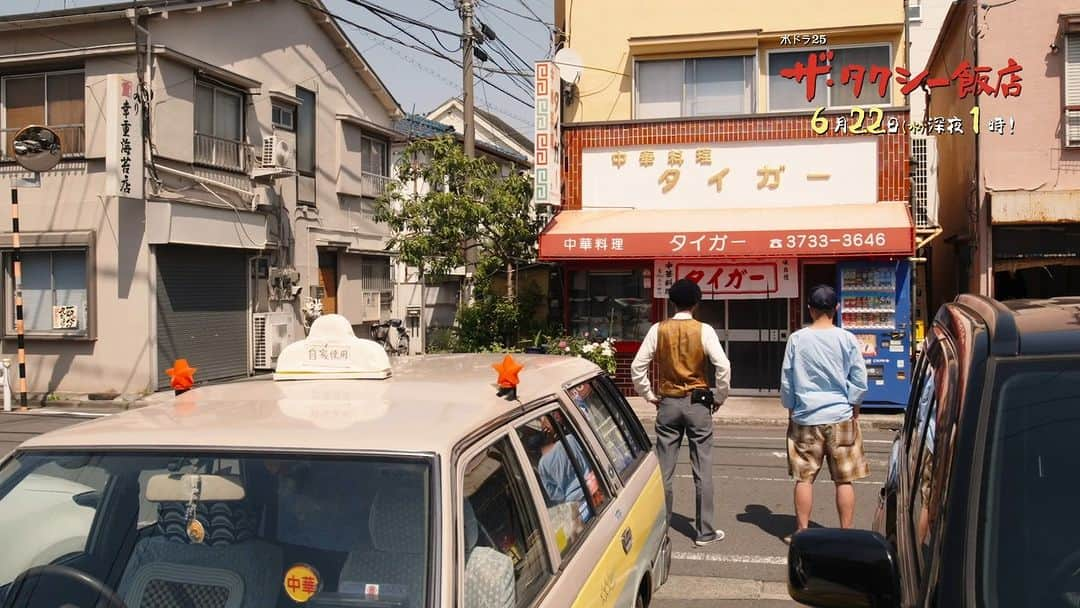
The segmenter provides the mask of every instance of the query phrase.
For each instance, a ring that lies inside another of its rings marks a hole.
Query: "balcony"
[[[361,195],[365,197],[376,198],[383,196],[389,183],[392,181],[390,177],[367,172],[361,173]]]
[[[60,139],[63,158],[83,157],[85,150],[85,129],[83,124],[69,124],[65,125],[50,125],[49,128],[56,132]],[[14,161],[14,156],[12,146],[14,136],[21,128],[0,129],[4,143],[0,157],[0,161]]]
[[[244,142],[220,138],[196,132],[194,143],[194,160],[195,164],[223,170],[242,172],[246,173],[251,166],[252,151],[250,146]]]

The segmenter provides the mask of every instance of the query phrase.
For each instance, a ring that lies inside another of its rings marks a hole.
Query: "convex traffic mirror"
[[[56,132],[46,127],[34,125],[30,125],[17,132],[13,141],[13,148],[16,161],[25,169],[38,173],[48,171],[57,165],[61,159],[61,141]]]

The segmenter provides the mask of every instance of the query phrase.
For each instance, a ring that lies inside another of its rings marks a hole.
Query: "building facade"
[[[732,361],[735,393],[765,394],[777,391],[786,336],[807,322],[803,295],[811,285],[846,283],[844,323],[880,332],[866,338],[864,351],[881,385],[894,389],[881,400],[893,400],[906,376],[907,338],[911,329],[910,308],[905,300],[915,236],[909,206],[907,107],[896,78],[906,65],[904,2],[813,5],[766,2],[720,10],[705,0],[683,3],[678,9],[657,3],[626,12],[614,0],[580,3],[556,2],[555,22],[584,69],[564,60],[537,66],[537,199],[545,198],[560,210],[541,237],[540,258],[564,263],[565,325],[574,333],[588,332],[617,339],[620,386],[629,393],[628,365],[651,323],[672,314],[665,290],[677,278],[697,280],[706,296],[697,317],[715,327]],[[799,78],[799,72],[823,67],[825,72]],[[552,165],[561,169],[557,178],[541,172]]]
[[[188,358],[200,382],[238,376],[269,368],[284,340],[302,337],[307,321],[320,311],[343,313],[357,325],[389,315],[392,293],[385,230],[370,219],[371,202],[388,180],[392,121],[402,114],[396,102],[319,2],[299,3],[270,0],[241,3],[209,0],[111,5],[13,16],[0,20],[3,155],[0,172],[8,186],[22,185],[30,177],[12,161],[12,137],[26,124],[45,124],[60,133],[65,159],[33,187],[20,187],[28,375],[31,393],[140,393],[169,386],[164,371],[177,358]],[[4,352],[14,353],[10,250],[13,236],[5,231]]]
[[[988,81],[974,84],[969,91],[929,92],[929,115],[979,117],[980,130],[937,137],[939,162],[937,176],[943,243],[934,246],[931,255],[935,302],[940,303],[966,291],[1003,299],[1032,298],[1080,294],[1080,120],[1080,3],[1067,0],[1049,0],[1029,6],[1005,5],[982,6],[973,1],[957,0],[950,8],[928,63],[930,77],[955,80],[958,69],[969,65]]]

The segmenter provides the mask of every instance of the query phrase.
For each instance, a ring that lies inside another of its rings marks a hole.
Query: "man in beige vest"
[[[696,490],[696,546],[702,546],[724,539],[724,532],[714,525],[714,496],[712,466],[713,410],[725,401],[729,391],[730,365],[714,329],[694,319],[692,313],[701,299],[701,290],[697,284],[687,279],[679,279],[669,289],[669,298],[678,311],[672,318],[651,326],[632,364],[631,375],[637,394],[657,407],[656,430],[657,442],[656,449],[662,472],[669,524],[672,513],[672,481],[683,436],[687,435]],[[706,378],[706,357],[715,366],[715,388],[711,393]],[[649,368],[654,359],[658,366],[658,389],[654,392],[649,379]]]

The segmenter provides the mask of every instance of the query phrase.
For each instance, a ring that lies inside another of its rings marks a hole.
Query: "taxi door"
[[[558,587],[575,592],[571,595],[561,594],[562,602],[552,605],[633,607],[639,595],[647,602],[653,591],[666,577],[666,560],[659,557],[666,538],[667,524],[663,487],[658,464],[643,428],[615,387],[604,377],[598,376],[568,386],[564,398],[568,397],[567,408],[600,466],[612,492],[596,526],[581,553],[570,560],[573,572],[564,572]]]

